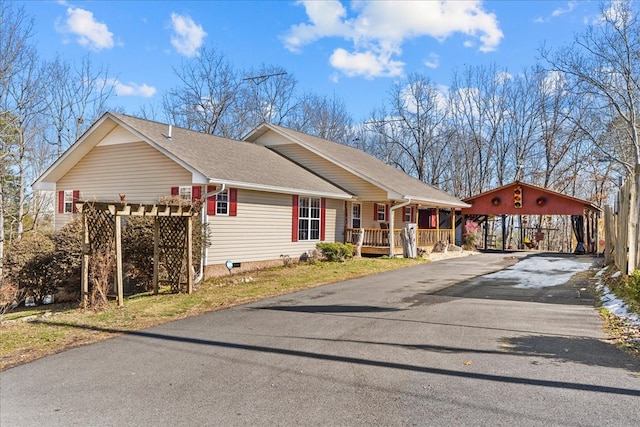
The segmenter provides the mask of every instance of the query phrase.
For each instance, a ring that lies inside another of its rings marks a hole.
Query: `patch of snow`
[[[640,318],[637,314],[629,312],[627,305],[613,294],[607,286],[603,285],[599,285],[597,288],[602,292],[601,300],[603,308],[620,318],[624,318],[634,325],[640,327]]]
[[[609,277],[613,278],[616,278],[621,276],[621,272],[619,271],[616,272]]]
[[[593,276],[598,278],[600,277],[605,273],[608,268],[608,266],[606,266],[602,268]]]
[[[518,281],[514,288],[530,289],[557,286],[567,282],[576,273],[587,270],[591,267],[590,263],[581,262],[574,259],[542,257],[529,257],[506,269],[483,276],[485,278],[492,278]]]

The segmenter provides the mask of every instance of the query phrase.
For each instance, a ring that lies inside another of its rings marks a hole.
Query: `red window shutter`
[[[79,199],[80,194],[79,190],[73,190],[73,195],[72,193],[73,200],[72,211],[74,214],[77,213],[77,208],[75,204]]]
[[[214,196],[209,196],[207,199],[207,215],[215,215],[216,211],[216,197]],[[216,186],[207,186],[207,194],[216,190]]]
[[[228,191],[228,196],[229,210],[228,212],[229,216],[237,216],[237,189],[235,188],[230,188]]]
[[[201,187],[199,186],[192,186],[192,201],[196,201],[200,199],[201,197]]]
[[[373,220],[376,221],[378,220],[377,212],[378,208],[378,204],[376,203],[374,203],[373,206]]]
[[[58,194],[58,213],[64,213],[64,191],[59,191]]]
[[[325,240],[326,217],[326,199],[321,197],[320,223],[320,240],[323,241]]]
[[[174,196],[178,196],[179,194],[179,187],[171,187],[171,195]]]
[[[298,221],[299,217],[298,200],[298,196],[293,194],[292,199],[292,242],[297,242],[298,240]]]
[[[414,223],[416,222],[415,217],[415,209],[413,206],[411,209],[411,222]]]
[[[385,221],[389,222],[390,221],[389,214],[389,205],[387,204],[385,204]]]

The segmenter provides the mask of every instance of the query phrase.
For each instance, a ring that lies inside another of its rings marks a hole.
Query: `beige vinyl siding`
[[[370,202],[363,202],[361,205],[361,223],[363,228],[379,228],[380,221],[374,221],[374,203]],[[394,217],[394,228],[401,228],[407,223],[405,223],[403,214],[404,212],[403,208],[399,208],[393,211]],[[349,211],[348,224],[351,225],[351,211]],[[391,205],[389,205],[389,215],[391,215]],[[390,217],[385,222],[390,222]],[[351,209],[351,204],[349,204],[349,209]],[[414,206],[414,211],[418,208]],[[383,203],[382,201],[378,203]]]
[[[271,146],[271,148],[297,163],[313,171],[320,176],[351,193],[356,195],[360,200],[385,200],[387,197],[387,193],[376,186],[313,153],[310,151],[296,144],[283,144]]]
[[[238,262],[247,262],[279,259],[284,254],[295,260],[305,252],[314,250],[317,241],[306,241],[292,242],[292,195],[238,189],[237,198],[237,217],[216,215],[208,217],[211,245],[208,250],[207,265],[223,264],[227,260]],[[326,204],[325,241],[344,241],[344,201],[327,199]]]
[[[170,195],[172,186],[190,186],[192,181],[192,174],[144,142],[134,142],[114,145],[97,146],[82,159],[62,178],[56,184],[58,190],[80,190],[80,200],[119,201],[119,194],[126,194],[126,202],[141,203],[157,203],[160,197]],[[72,215],[57,213],[55,223],[56,230],[69,221]],[[56,213],[57,211],[57,193],[56,195]]]
[[[98,146],[104,146],[118,144],[137,142],[139,141],[139,138],[129,131],[121,126],[118,126],[110,132],[106,137],[99,142]]]

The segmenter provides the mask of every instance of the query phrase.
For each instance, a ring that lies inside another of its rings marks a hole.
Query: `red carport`
[[[461,209],[464,218],[473,220],[483,226],[484,248],[505,248],[505,241],[513,239],[517,244],[518,249],[537,248],[545,238],[545,233],[554,229],[550,224],[543,225],[543,219],[553,216],[569,217],[576,245],[575,253],[596,253],[599,236],[598,220],[601,210],[590,202],[526,183],[516,181],[510,184],[464,199],[471,207]],[[500,218],[502,222],[501,232],[502,236],[502,245],[497,245],[495,218]],[[508,228],[508,217],[512,218]],[[550,250],[550,241],[546,248]],[[519,229],[519,234],[513,231]],[[493,220],[493,226],[489,225]]]

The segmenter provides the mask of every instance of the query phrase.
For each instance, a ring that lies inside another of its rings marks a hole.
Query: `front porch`
[[[389,255],[389,236],[390,234],[388,229],[365,228],[361,229],[353,228],[347,228],[345,241],[356,244],[358,240],[358,233],[362,230],[364,235],[361,253],[369,255]],[[455,242],[455,230],[449,229],[417,229],[416,237],[417,247],[421,249],[431,248],[438,242],[447,242],[451,243]],[[402,229],[394,228],[393,233],[394,255],[403,255],[403,247],[401,237],[401,233]]]

